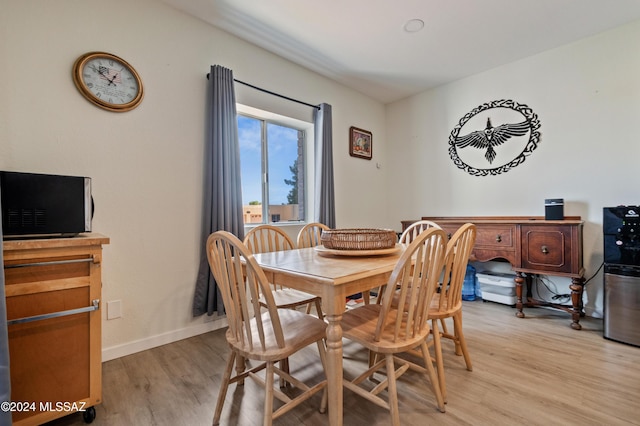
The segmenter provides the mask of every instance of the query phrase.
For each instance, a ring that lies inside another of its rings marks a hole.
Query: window
[[[238,108],[238,128],[242,182],[244,224],[253,224],[304,221],[307,214],[307,187],[308,165],[306,156],[307,148],[307,136],[310,124],[291,119],[287,120],[268,113],[261,114],[256,110],[249,114]]]

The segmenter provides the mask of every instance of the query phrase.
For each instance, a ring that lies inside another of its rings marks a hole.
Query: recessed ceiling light
[[[411,19],[405,23],[404,28],[405,31],[410,33],[417,32],[423,29],[425,24],[423,20],[419,19]]]

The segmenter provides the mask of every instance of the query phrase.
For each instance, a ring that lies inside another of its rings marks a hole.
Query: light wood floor
[[[570,328],[570,317],[567,313],[544,309],[525,309],[526,319],[517,319],[512,307],[476,301],[464,304],[464,328],[474,367],[473,372],[466,371],[462,357],[454,357],[452,344],[445,342],[445,364],[448,389],[447,413],[436,411],[432,394],[419,377],[410,372],[404,375],[398,386],[402,424],[421,426],[426,424],[449,425],[619,425],[640,424],[640,349],[603,339],[601,319],[582,318],[583,330],[577,331]],[[124,426],[137,425],[210,425],[227,352],[224,330],[220,330],[107,362],[103,365],[103,403],[97,406],[94,425]],[[244,387],[230,386],[221,424],[251,426],[261,423],[263,391],[248,379]],[[344,425],[388,425],[388,412],[344,390]],[[327,416],[316,411],[320,401],[318,395],[275,422],[280,425],[327,425]],[[345,376],[361,371],[368,355],[353,344],[345,345]],[[290,361],[293,370],[316,361],[317,353],[310,346],[306,352]],[[55,421],[51,425],[83,425],[82,415],[74,414]],[[309,377],[320,381],[321,372],[316,368]]]

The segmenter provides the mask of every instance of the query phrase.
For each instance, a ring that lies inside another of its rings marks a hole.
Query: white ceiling
[[[569,43],[640,18],[640,0],[241,0],[161,0],[172,6],[263,48],[386,103],[553,48]],[[405,32],[403,26],[409,19],[421,19],[425,22],[424,30],[414,33]]]

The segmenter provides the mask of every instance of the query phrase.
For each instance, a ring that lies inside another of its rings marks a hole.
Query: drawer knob
[[[541,250],[543,254],[548,254],[549,252],[548,247],[544,245],[542,247],[541,245]]]
[[[495,239],[497,243],[503,242],[502,241],[502,239],[500,234],[499,233],[496,237],[496,239]]]

